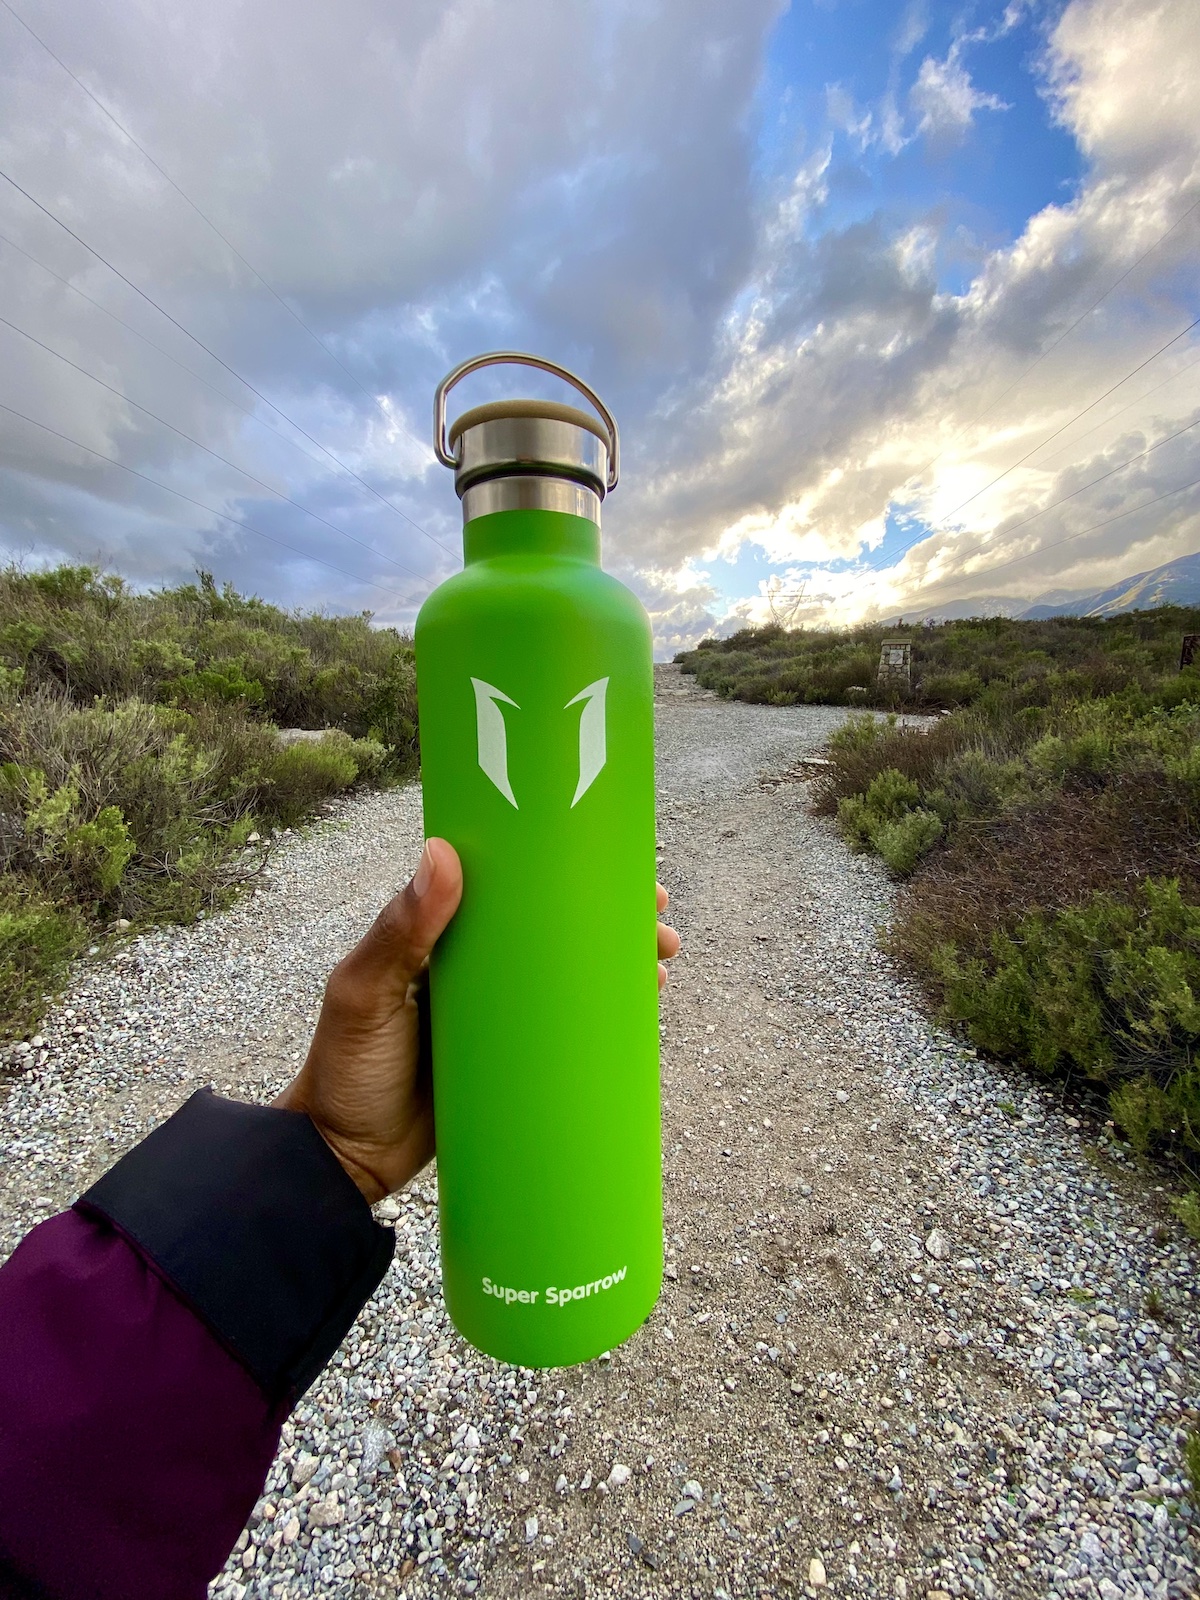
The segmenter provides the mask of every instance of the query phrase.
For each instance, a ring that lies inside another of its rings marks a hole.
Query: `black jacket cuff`
[[[394,1233],[375,1224],[367,1203],[306,1114],[230,1101],[203,1089],[122,1159],[78,1200],[77,1208],[102,1215],[130,1239],[248,1370],[271,1401],[297,1396],[313,1382],[388,1269],[394,1247]]]

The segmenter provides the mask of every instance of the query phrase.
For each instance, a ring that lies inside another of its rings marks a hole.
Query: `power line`
[[[1109,424],[1130,409],[1140,404],[1162,388],[1170,385],[1187,372],[1200,363],[1200,356],[1185,364],[1167,378],[1156,384],[1133,400],[1113,413],[1102,422],[1075,439],[1071,444],[1038,466],[1045,466],[1058,459],[1069,450],[1074,450],[1082,441]]]
[[[1056,348],[1163,243],[1200,205],[1198,198],[1145,252],[1078,317],[1020,373],[1006,389],[958,430],[951,440],[951,445],[967,429],[983,419],[1004,399]],[[948,444],[914,476],[921,478],[947,452]],[[6,5],[8,0],[0,0]]]
[[[16,10],[7,0],[0,0],[1,4],[72,80],[112,124],[140,153],[144,158],[222,242],[226,247],[337,366],[375,405],[380,405],[379,397],[371,392],[343,362],[331,348],[239,250],[228,237],[111,111]],[[404,425],[399,424],[405,434],[428,451],[428,443],[419,439]]]
[[[386,496],[382,494],[267,397],[250,382],[112,263],[24,188],[4,170],[0,168],[0,177],[104,265],[140,297],[274,412],[311,442],[326,456],[423,535],[453,556],[457,553],[437,539]]]
[[[887,565],[893,565],[901,557],[937,532],[944,531],[950,518],[981,494],[993,487],[1012,472],[1119,388],[1200,323],[1199,316],[1156,351],[1044,439],[990,482],[937,521],[929,525],[918,535],[900,548],[887,554]],[[884,570],[880,564],[872,564],[866,569],[873,571]]]
[[[177,435],[193,446],[241,474],[251,482],[289,504],[375,556],[418,578],[425,576],[392,557],[376,550],[371,546],[253,474],[239,464],[213,450],[138,402],[0,314],[0,324],[9,328],[118,398]]]
[[[1000,531],[1000,536],[1005,537],[1035,520],[1046,513],[1083,493],[1097,484],[1124,470],[1135,462],[1142,459],[1168,443],[1200,425],[1200,416],[1190,423],[1114,467],[1073,491],[1042,507],[1020,521],[1003,527]]]
[[[6,234],[0,231],[0,241],[18,253],[130,333],[206,387],[223,401],[250,418],[259,421],[262,426],[268,426],[254,411],[243,406],[196,371],[79,287],[64,275],[56,271]],[[295,445],[295,441],[285,434],[271,429],[272,437]]]
[[[1200,476],[1175,489],[1164,493],[1138,506],[1130,508],[1102,521],[1014,558],[985,570],[984,577],[996,572],[1077,539],[1170,498],[1200,484]]]
[[[960,511],[1000,482],[1083,416],[1153,361],[1167,349],[1200,324],[1199,316],[1121,379],[1023,456],[1013,463],[995,478],[967,498],[940,519],[937,526],[941,527]]]
[[[399,605],[411,605],[410,600],[384,588],[373,580],[364,579],[256,527],[243,519],[234,517],[192,497],[114,458],[96,450],[0,401],[0,409],[95,457],[220,519],[242,528],[309,561],[323,566],[354,582],[380,590]]]
[[[286,443],[317,465],[322,464],[295,439],[285,432],[277,431],[253,409],[243,406],[200,374],[48,265],[0,231],[0,241],[10,247],[148,346],[265,431],[275,440]]]

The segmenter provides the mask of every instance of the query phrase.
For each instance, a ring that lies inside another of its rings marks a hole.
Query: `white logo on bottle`
[[[506,728],[500,702],[520,709],[519,705],[501,690],[483,680],[471,677],[476,703],[478,764],[502,795],[517,809],[518,804],[512,789],[508,773]],[[579,778],[571,804],[573,809],[606,764],[606,692],[609,679],[605,677],[590,684],[566,703],[565,710],[583,701],[579,732]]]
[[[567,702],[564,710],[581,701],[585,702],[579,729],[579,779],[572,803],[572,809],[590,786],[606,762],[606,690],[609,679],[605,677],[592,683]]]
[[[477,719],[478,764],[504,797],[516,808],[517,804],[508,776],[506,728],[503,715],[497,702],[501,701],[520,709],[516,702],[492,685],[473,677],[471,681],[475,692]]]

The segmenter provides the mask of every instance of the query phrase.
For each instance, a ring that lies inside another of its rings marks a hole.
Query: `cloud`
[[[218,355],[430,533],[456,544],[457,510],[448,475],[428,464],[428,403],[436,377],[472,350],[506,344],[536,348],[584,368],[625,417],[654,403],[667,372],[682,378],[707,362],[713,324],[743,279],[754,236],[749,113],[777,0],[749,0],[733,21],[717,0],[549,8],[527,0],[385,5],[382,0],[350,0],[337,11],[277,0],[249,9],[224,0],[182,13],[135,6],[104,15],[76,0],[39,25],[52,45],[335,354],[331,358],[8,14],[0,15],[0,165]],[[161,347],[162,355],[26,258],[0,242],[0,282],[11,319],[120,392],[114,396],[10,331],[0,328],[0,399],[98,451],[235,515],[276,516],[253,483],[133,407],[133,401],[372,544],[375,558],[326,529],[319,537],[329,560],[374,582],[399,558],[434,579],[454,565],[436,546],[358,487],[307,439],[8,185],[0,182],[0,231]],[[86,548],[112,506],[136,505],[164,577],[180,576],[215,543],[238,552],[232,576],[255,569],[255,540],[29,425],[0,420],[0,469],[22,477],[22,512],[6,531],[18,543],[35,531],[48,555]],[[305,519],[287,510],[293,542],[305,542]],[[112,541],[139,571],[149,564]],[[328,593],[354,592],[334,574]]]
[[[971,125],[976,112],[982,110],[1008,110],[1008,105],[997,96],[976,90],[961,60],[961,41],[957,41],[943,60],[925,57],[909,95],[909,102],[918,118],[917,133],[943,143],[960,142]]]
[[[762,229],[749,292],[723,327],[713,362],[691,399],[677,402],[673,466],[641,491],[659,536],[659,559],[755,543],[777,563],[851,561],[850,574],[815,572],[811,591],[830,595],[822,614],[831,622],[910,609],[971,592],[1030,594],[1053,583],[1093,588],[1200,545],[1193,499],[1148,502],[1200,473],[1200,430],[1011,534],[1015,523],[1175,428],[1192,400],[1186,385],[1164,386],[1140,414],[1128,404],[1200,351],[1195,333],[1061,435],[1017,470],[1007,470],[1187,324],[1196,283],[1200,211],[1161,238],[1200,196],[1200,127],[1190,113],[1185,84],[1200,70],[1200,44],[1174,10],[1075,0],[1050,36],[1043,72],[1056,114],[1086,149],[1090,165],[1076,198],[1035,213],[1012,245],[985,253],[975,278],[961,294],[941,291],[933,275],[929,237],[882,215],[816,236]],[[907,520],[919,542],[899,559],[870,553],[887,513]],[[1131,276],[1090,315],[1087,309],[1127,271]],[[1060,463],[1074,440],[1078,451],[1069,470]],[[1080,327],[1038,360],[1082,316]],[[1165,93],[1146,95],[1161,75]]]
[[[874,106],[860,106],[843,83],[832,83],[825,86],[826,113],[830,126],[844,134],[860,153],[876,146],[892,157],[919,138],[925,137],[937,154],[963,141],[978,111],[1011,109],[1001,98],[976,88],[961,57],[968,44],[994,39],[1016,25],[1017,17],[1006,13],[994,29],[982,29],[956,36],[944,58],[925,57],[905,97],[900,93],[902,67],[928,30],[928,17],[924,6],[910,6],[902,16],[891,46],[891,66],[887,88]],[[902,102],[906,98],[909,113],[906,117]]]

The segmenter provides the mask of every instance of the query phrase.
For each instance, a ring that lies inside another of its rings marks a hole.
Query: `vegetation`
[[[1193,1427],[1188,1430],[1184,1446],[1184,1463],[1189,1486],[1189,1495],[1194,1509],[1200,1510],[1200,1429]]]
[[[816,633],[764,627],[706,643],[677,660],[702,684],[727,697],[774,704],[821,702],[884,708],[890,715],[858,714],[833,738],[816,791],[816,809],[836,818],[852,849],[875,851],[905,884],[891,940],[943,1017],[987,1053],[1092,1086],[1105,1096],[1113,1119],[1136,1151],[1168,1153],[1189,1171],[1192,1185],[1175,1206],[1181,1222],[1200,1236],[1200,671],[1178,667],[1182,634],[1200,631],[1200,610],[1171,607],[1105,619],[987,620]],[[911,645],[911,683],[875,681],[884,638]],[[903,727],[898,711],[943,711],[939,720]]]
[[[744,630],[725,640],[706,640],[695,650],[676,657],[683,670],[723,697],[770,704],[821,703],[903,709],[952,709],[980,704],[1049,707],[1071,701],[1123,692],[1131,686],[1150,694],[1176,679],[1182,633],[1200,631],[1200,608],[1166,607],[1107,619],[1063,617],[1034,622],[995,618],[951,622],[933,626],[872,624],[845,631],[788,631],[776,626]],[[876,682],[883,640],[899,640],[911,646],[912,682],[909,686]],[[1200,677],[1188,673],[1189,687],[1200,691]]]
[[[314,816],[324,800],[358,782],[391,782],[414,770],[417,756],[415,679],[410,642],[392,630],[371,628],[369,616],[290,615],[201,575],[198,583],[142,596],[89,568],[64,567],[45,573],[0,572],[0,1037],[32,1029],[72,956],[119,920],[137,925],[191,919],[222,904],[261,869],[265,851],[260,836]],[[290,726],[331,730],[323,740],[284,744],[276,730]]]
[[[833,737],[816,795],[817,809],[836,816],[851,846],[878,852],[898,877],[908,878],[892,940],[947,1020],[962,1026],[978,1048],[1045,1073],[1091,1082],[1107,1095],[1111,1114],[1135,1149],[1167,1151],[1200,1172],[1200,719],[1200,689],[1189,672],[1099,698],[1061,698],[1048,708],[1024,705],[1020,694],[993,693],[973,706],[917,728],[867,713],[855,716]]]

